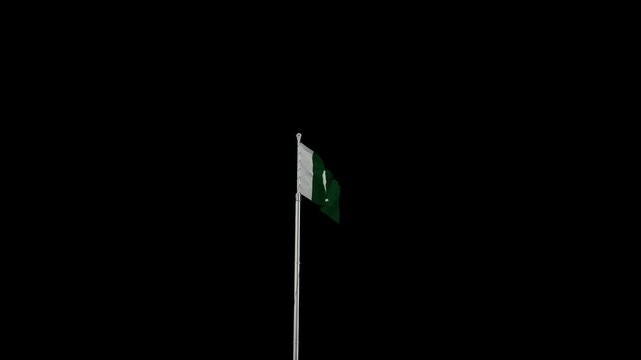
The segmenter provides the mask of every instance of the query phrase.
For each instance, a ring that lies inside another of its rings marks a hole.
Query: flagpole
[[[299,132],[296,136],[297,140],[297,188],[295,198],[295,259],[294,282],[294,314],[293,355],[293,360],[298,360],[299,346],[299,307],[300,285],[300,281],[299,277],[300,273],[300,205],[301,201],[299,171],[300,173],[300,153],[301,135]]]

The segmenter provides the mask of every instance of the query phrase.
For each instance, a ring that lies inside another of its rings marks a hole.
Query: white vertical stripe
[[[299,148],[298,161],[298,188],[300,193],[304,196],[311,200],[312,198],[313,170],[313,162],[312,158],[313,154],[313,151],[301,143]]]

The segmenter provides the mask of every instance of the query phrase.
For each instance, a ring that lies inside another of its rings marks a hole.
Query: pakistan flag
[[[304,145],[300,142],[298,157],[298,191],[303,195],[314,203],[320,206],[320,210],[339,224],[339,203],[340,187],[330,171],[326,170],[320,156]]]

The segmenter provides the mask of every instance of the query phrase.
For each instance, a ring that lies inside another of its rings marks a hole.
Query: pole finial
[[[297,133],[296,136],[296,137],[298,141],[299,143],[300,141],[302,136],[301,133]]]

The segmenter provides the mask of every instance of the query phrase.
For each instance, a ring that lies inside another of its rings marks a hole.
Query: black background
[[[90,351],[121,351],[132,346],[140,353],[237,353],[240,358],[253,357],[249,353],[290,355],[292,330],[296,132],[302,132],[304,143],[319,153],[341,184],[341,223],[337,225],[304,198],[302,203],[301,356],[352,358],[362,356],[482,351],[511,353],[512,346],[526,346],[546,338],[535,329],[546,321],[551,302],[558,306],[558,299],[547,297],[549,288],[566,283],[549,272],[559,267],[563,249],[549,230],[556,220],[540,208],[546,204],[545,179],[535,179],[526,151],[505,151],[511,143],[466,123],[439,121],[439,110],[420,123],[398,122],[390,115],[367,111],[360,122],[351,121],[340,106],[319,112],[284,125],[275,116],[256,126],[244,118],[236,123],[172,121],[129,128],[133,135],[113,134],[100,138],[99,145],[75,141],[63,168],[58,164],[46,175],[57,178],[48,210],[55,214],[47,231],[61,240],[44,243],[43,257],[57,254],[44,282],[51,285],[44,295],[66,311],[53,310],[59,324],[71,325],[70,341],[55,344],[76,349],[76,340],[90,345]],[[83,145],[92,150],[83,154]]]
[[[209,28],[204,40],[197,23],[190,36],[171,37],[175,32],[129,34],[110,44],[109,37],[93,33],[86,38],[43,51],[51,60],[49,70],[35,76],[49,86],[37,88],[46,96],[37,109],[65,120],[31,126],[27,133],[39,146],[33,153],[36,175],[29,177],[30,199],[25,205],[43,221],[26,227],[44,241],[29,242],[28,257],[39,266],[32,273],[36,295],[27,297],[37,323],[37,333],[55,338],[47,347],[89,355],[108,353],[236,358],[288,358],[291,353],[292,330],[296,133],[303,133],[302,142],[319,154],[341,185],[341,224],[335,224],[306,199],[302,202],[301,357],[318,359],[479,354],[518,356],[557,346],[567,319],[550,316],[573,306],[561,298],[575,278],[561,264],[570,247],[555,226],[568,220],[567,205],[573,198],[572,183],[564,183],[563,174],[573,163],[572,152],[560,152],[567,129],[541,119],[554,104],[554,88],[546,83],[544,65],[513,46],[505,58],[504,44],[495,46],[473,32],[430,31],[426,37],[386,37],[387,31],[348,36],[311,31],[295,38],[291,31],[235,33],[233,38]]]

